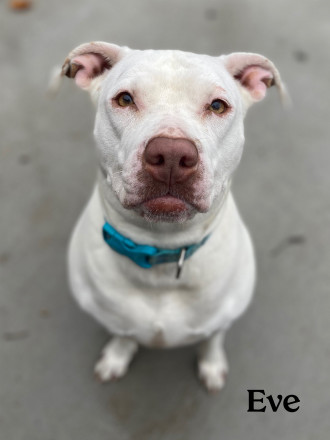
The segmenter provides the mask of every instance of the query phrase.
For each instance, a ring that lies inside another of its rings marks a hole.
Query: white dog
[[[89,91],[97,109],[94,133],[100,167],[93,194],[74,230],[70,244],[68,261],[71,289],[80,306],[106,328],[112,336],[95,368],[97,375],[104,381],[123,377],[140,344],[150,347],[174,347],[199,342],[198,373],[209,390],[217,390],[223,387],[228,367],[223,346],[225,331],[246,309],[252,297],[255,279],[255,261],[250,237],[241,219],[230,191],[231,177],[241,158],[244,140],[243,120],[248,107],[265,96],[267,88],[274,84],[284,93],[279,73],[269,60],[259,55],[248,53],[235,53],[218,57],[175,51],[151,50],[141,51],[102,42],[81,45],[70,53],[63,66],[61,74],[75,79],[78,86]]]

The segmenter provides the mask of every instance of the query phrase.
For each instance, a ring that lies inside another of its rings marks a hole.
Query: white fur
[[[251,98],[226,68],[226,57],[212,57],[175,51],[135,51],[124,48],[121,58],[111,69],[91,81],[89,89],[97,108],[94,133],[101,169],[92,196],[76,226],[71,239],[68,258],[71,289],[80,306],[106,328],[115,337],[107,346],[95,370],[102,380],[120,377],[125,373],[138,345],[172,347],[203,341],[199,355],[199,374],[209,390],[220,389],[224,383],[224,376],[228,369],[222,344],[225,331],[246,309],[251,299],[255,280],[255,265],[251,240],[238,212],[230,191],[230,179],[240,160],[244,141],[243,120],[247,108],[252,102]],[[195,188],[196,200],[203,201],[201,210],[192,209],[188,217],[171,223],[162,221],[151,223],[144,218],[138,210],[127,209],[127,202],[139,199],[141,162],[139,156],[151,138],[161,135],[170,136],[171,132],[176,137],[187,137],[195,142],[205,172]],[[210,238],[184,265],[181,279],[175,279],[176,263],[167,263],[148,269],[141,268],[127,258],[114,252],[104,241],[101,233],[104,219],[124,235],[136,242],[160,247],[175,248],[198,242],[210,232]],[[112,98],[125,89],[133,93],[139,110],[112,107]],[[232,107],[232,111],[223,117],[204,111],[206,104],[217,98],[225,99]]]

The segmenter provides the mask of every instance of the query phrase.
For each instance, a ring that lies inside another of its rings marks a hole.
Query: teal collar
[[[182,248],[170,249],[158,248],[153,246],[137,244],[130,239],[124,236],[117,231],[106,221],[103,226],[103,237],[106,243],[116,252],[129,258],[138,265],[143,268],[150,268],[156,265],[164,263],[174,262],[178,263],[177,278],[179,278],[184,261],[190,257],[206,242],[209,237],[209,235],[197,244],[193,244]]]

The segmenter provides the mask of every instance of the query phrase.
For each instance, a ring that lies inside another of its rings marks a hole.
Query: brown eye
[[[117,103],[122,107],[126,107],[134,104],[134,101],[131,95],[127,92],[122,92],[124,93],[119,94],[117,98],[116,99]]]
[[[209,111],[210,110],[215,113],[218,114],[224,113],[228,107],[226,103],[223,101],[218,99],[213,101],[209,107]]]

